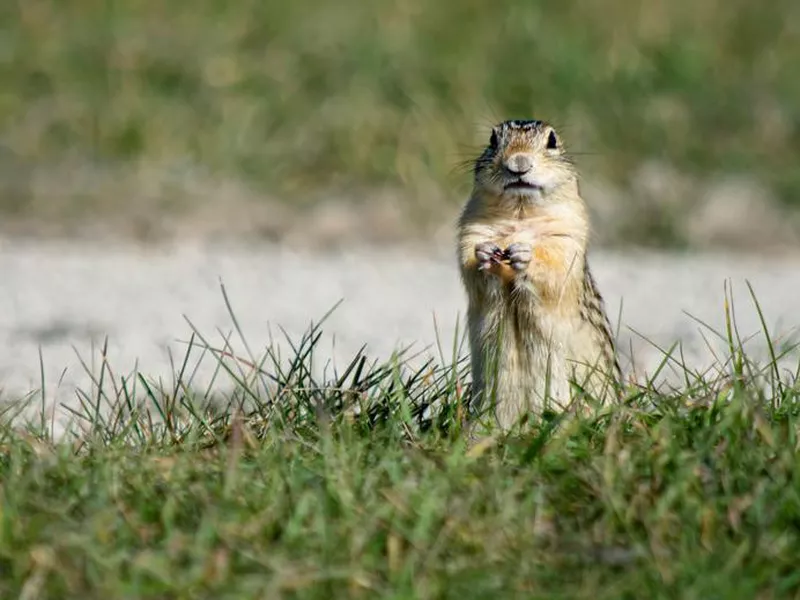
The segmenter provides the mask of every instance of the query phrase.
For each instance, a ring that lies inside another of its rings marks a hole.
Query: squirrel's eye
[[[558,149],[558,139],[554,131],[552,130],[548,133],[547,145],[546,145],[547,149]]]
[[[490,138],[490,143],[491,147],[496,148],[498,144],[498,138],[496,130],[492,130]]]

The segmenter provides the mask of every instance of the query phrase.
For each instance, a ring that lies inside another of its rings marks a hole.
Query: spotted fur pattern
[[[621,377],[609,321],[586,259],[589,224],[585,205],[580,195],[576,171],[554,128],[539,120],[511,120],[494,127],[487,146],[475,164],[473,192],[462,213],[459,223],[458,253],[462,280],[467,294],[473,385],[473,410],[491,407],[500,426],[506,429],[527,412],[536,412],[549,405],[566,407],[574,400],[574,389],[582,389],[601,402],[613,396]],[[531,259],[528,263],[511,265],[490,257],[503,255],[511,245],[526,250],[517,254]],[[476,257],[476,247],[498,246],[501,253],[479,252],[483,265]]]

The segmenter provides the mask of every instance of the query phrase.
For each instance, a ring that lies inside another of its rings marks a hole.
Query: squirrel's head
[[[480,157],[476,160],[474,170],[476,187],[500,200],[523,203],[545,201],[550,194],[567,184],[576,182],[576,174],[571,161],[563,148],[561,139],[552,126],[540,120],[508,120],[493,127],[488,145]]]

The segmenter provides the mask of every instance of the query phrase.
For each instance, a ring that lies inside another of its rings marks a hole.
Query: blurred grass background
[[[683,0],[640,2],[629,0],[550,2],[503,0],[292,1],[152,0],[10,0],[0,7],[0,217],[6,228],[23,222],[32,231],[60,230],[91,220],[116,224],[121,232],[145,233],[154,224],[205,210],[207,219],[230,229],[259,220],[263,234],[278,236],[294,215],[338,199],[357,213],[379,201],[390,208],[387,219],[417,232],[449,221],[470,188],[470,174],[462,164],[475,154],[492,122],[511,117],[539,117],[560,126],[585,178],[587,198],[599,215],[597,227],[606,241],[684,245],[715,238],[697,222],[724,221],[738,245],[757,245],[762,238],[794,239],[796,209],[800,202],[800,4],[794,0]],[[771,215],[749,238],[735,232],[752,230],[752,218]]]

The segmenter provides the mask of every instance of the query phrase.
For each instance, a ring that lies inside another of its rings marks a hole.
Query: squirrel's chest
[[[509,220],[492,223],[488,232],[491,239],[501,247],[505,249],[509,244],[523,240],[532,244],[541,232],[541,228],[537,222],[532,220]]]

